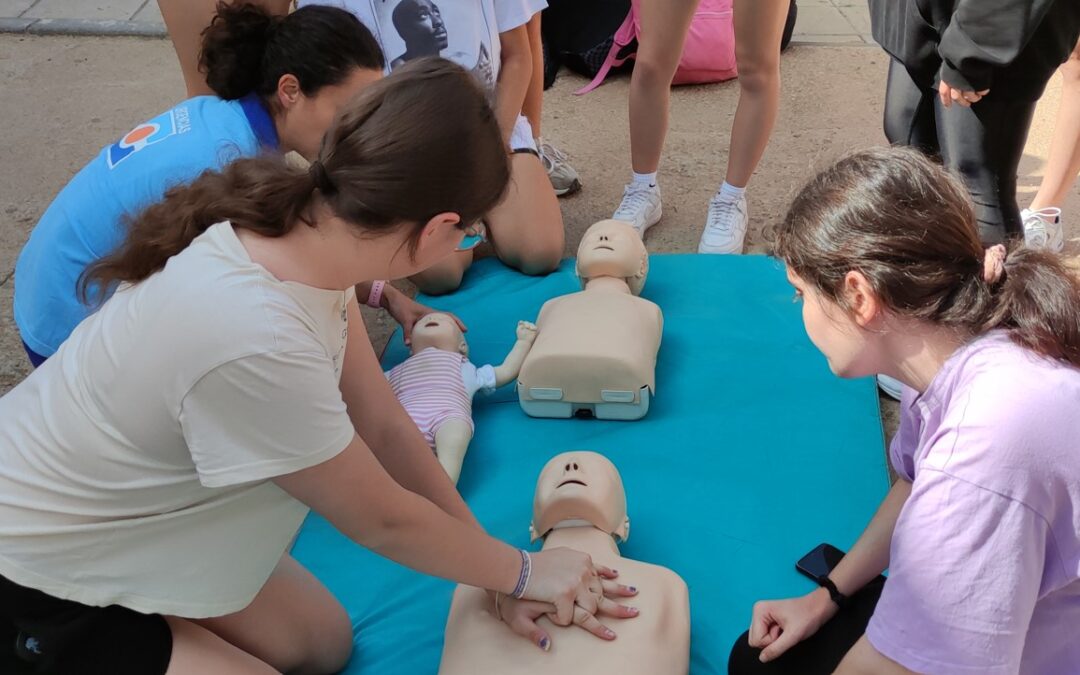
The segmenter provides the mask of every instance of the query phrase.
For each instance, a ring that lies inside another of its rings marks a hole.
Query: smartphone
[[[800,559],[796,564],[796,570],[816,582],[825,577],[831,572],[845,555],[843,551],[827,543],[822,543]]]

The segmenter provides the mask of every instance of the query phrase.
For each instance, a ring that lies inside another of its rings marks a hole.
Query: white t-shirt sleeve
[[[470,362],[466,361],[462,365],[462,376],[466,391],[470,397],[474,396],[478,392],[482,392],[485,394],[491,394],[497,388],[495,371],[493,366],[487,365],[478,367]]]
[[[342,398],[332,364],[324,353],[302,351],[252,355],[228,362],[207,373],[188,391],[181,404],[180,425],[202,484],[208,487],[220,487],[272,478],[316,465],[337,455],[353,440],[355,432]]]
[[[540,12],[548,6],[547,0],[493,0],[495,9],[497,31],[501,33],[512,30],[528,23],[534,15]]]

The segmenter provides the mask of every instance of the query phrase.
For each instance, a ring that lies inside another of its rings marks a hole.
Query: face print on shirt
[[[471,71],[488,91],[493,91],[496,83],[496,68],[493,57],[492,39],[498,40],[498,35],[488,3],[471,0],[370,0],[373,12],[377,18],[380,30],[379,38],[386,53],[390,59],[390,70],[396,69],[410,60],[427,56],[440,56],[455,62]]]

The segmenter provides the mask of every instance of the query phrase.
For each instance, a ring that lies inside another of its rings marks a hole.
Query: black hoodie
[[[972,91],[990,90],[994,93],[1027,100],[1037,100],[1054,70],[1067,59],[1080,36],[1080,0],[869,0],[873,37],[892,57],[903,63],[919,86],[936,88],[942,79],[955,88]]]

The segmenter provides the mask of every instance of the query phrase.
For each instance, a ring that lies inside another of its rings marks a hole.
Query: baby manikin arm
[[[497,388],[517,379],[525,359],[528,354],[537,335],[537,327],[530,322],[520,321],[517,328],[517,340],[502,364],[494,367]]]

